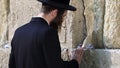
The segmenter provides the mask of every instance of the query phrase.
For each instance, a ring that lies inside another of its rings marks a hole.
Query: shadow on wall
[[[111,60],[111,52],[108,51],[110,50],[105,49],[107,50],[101,49],[96,49],[94,50],[89,50],[85,52],[83,57],[84,57],[81,64],[80,63],[80,68],[111,68],[112,63]]]

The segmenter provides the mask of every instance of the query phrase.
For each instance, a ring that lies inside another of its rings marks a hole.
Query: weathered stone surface
[[[72,0],[72,4],[77,7],[77,11],[75,12],[73,12],[73,19],[71,23],[72,24],[70,30],[71,28],[72,36],[72,48],[74,48],[81,43],[83,43],[83,39],[85,35],[84,34],[84,28],[85,22],[84,13],[84,9],[85,9],[83,0],[78,0],[80,1],[76,0]],[[71,15],[70,13],[69,15]],[[69,17],[68,16],[68,18],[69,18]],[[69,22],[68,23],[69,25]]]
[[[41,3],[36,0],[23,0],[25,1],[21,0],[17,1],[19,0],[10,0],[10,9],[11,11],[9,15],[9,39],[10,41],[12,37],[14,33],[14,32],[16,29],[17,28],[24,24],[28,23],[30,20],[32,16],[37,16],[37,15],[40,11]]]
[[[71,4],[77,7],[77,11],[75,12],[68,11],[68,14],[66,19],[64,23],[63,22],[62,30],[60,34],[60,38],[62,46],[62,56],[64,60],[70,60],[72,47],[73,48],[75,48],[80,42],[81,44],[84,38],[87,33],[87,36],[83,43],[83,46],[90,44],[92,44],[96,47],[99,48],[103,48],[103,43],[104,41],[104,45],[108,48],[120,48],[120,42],[119,44],[120,38],[120,31],[119,33],[120,27],[120,0],[71,0]],[[32,16],[34,16],[38,14],[41,6],[41,4],[35,0],[6,0],[0,0],[0,47],[6,43],[9,36],[9,41],[11,41],[11,39],[14,33],[15,29],[26,23],[30,20]],[[120,56],[120,50],[112,50],[96,49],[98,50],[94,50],[86,51],[84,56],[82,57],[84,58],[82,62],[81,67],[86,68],[119,68],[120,61],[118,60]],[[3,49],[0,49],[0,68],[7,68],[8,63],[9,51],[5,49],[1,48]],[[10,9],[10,13],[9,13],[9,9]],[[8,16],[8,12],[9,14],[9,18]],[[86,30],[85,28],[87,28],[87,32]],[[9,2],[9,1],[10,1],[10,5]],[[104,29],[104,33],[103,32]]]
[[[8,26],[7,25],[7,18],[9,10],[9,1],[7,0],[0,0],[0,48],[2,44],[3,46],[7,41],[7,30]]]
[[[9,55],[9,52],[11,52],[7,49],[1,49],[0,47],[0,68],[8,68]]]
[[[82,63],[80,66],[80,68],[120,68],[120,63],[119,65],[120,61],[119,62],[120,54],[120,50],[118,49],[112,49],[114,50],[110,49],[97,49],[93,50],[85,51],[83,58]]]
[[[64,61],[68,61],[71,60],[71,56],[72,54],[70,49],[67,49],[65,48],[61,50],[62,52],[61,53],[61,57]]]
[[[106,0],[105,18],[104,27],[104,45],[108,48],[120,48],[120,30],[119,32],[120,28],[120,0]]]
[[[86,24],[87,32],[87,36],[85,40],[84,41],[83,46],[85,46],[89,44],[92,44],[92,35],[93,31],[94,17],[94,7],[93,9],[94,5],[94,0],[84,0],[84,4],[85,8],[84,14],[86,19]]]
[[[103,48],[104,47],[103,44],[103,34],[104,20],[104,15],[105,11],[104,13],[105,9],[105,0],[94,0],[94,24],[93,35],[92,40],[93,38],[92,42],[93,40],[93,46],[94,44],[95,48]]]
[[[120,61],[118,60],[120,56],[120,50],[118,49],[91,49],[93,50],[89,50],[85,51],[83,56],[82,61],[80,65],[80,68],[119,68],[120,67],[119,62],[120,64]],[[65,60],[71,60],[71,57],[73,52],[72,51],[74,50],[70,49],[66,49],[62,50],[62,58]],[[69,58],[66,58],[67,57]]]
[[[64,23],[63,24],[63,29],[62,27],[63,31],[62,29],[63,32],[61,32],[60,37],[60,38],[62,42],[61,43],[63,48],[69,48],[76,47],[76,45],[77,45],[82,41],[83,37],[83,30],[84,16],[83,17],[84,9],[82,0],[77,1],[79,0],[71,0],[71,4],[77,8],[77,11],[74,12],[68,11],[68,14],[66,19]]]

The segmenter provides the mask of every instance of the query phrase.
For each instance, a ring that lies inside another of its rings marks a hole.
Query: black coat
[[[73,60],[68,62],[69,61],[63,61],[61,58],[61,51],[60,44],[58,36],[58,34],[57,30],[56,30],[49,26],[45,20],[41,18],[37,17],[33,17],[31,21],[30,22],[30,23],[24,25],[16,30],[13,38],[11,44],[12,47],[9,61],[9,68],[78,68],[78,64],[77,61]]]

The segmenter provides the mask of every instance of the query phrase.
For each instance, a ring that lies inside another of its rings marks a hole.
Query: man
[[[77,9],[74,7],[69,5],[69,1],[71,0],[39,0],[39,2],[42,2],[42,6],[40,14],[36,17],[33,17],[31,21],[28,23],[24,25],[16,30],[13,38],[11,44],[12,47],[9,62],[9,68],[78,68],[78,64],[79,64],[81,60],[81,57],[80,52],[82,55],[82,51],[81,49],[76,52],[76,56],[70,61],[63,61],[61,58],[61,53],[60,44],[58,36],[58,29],[60,29],[63,20],[67,13],[67,10],[71,10],[74,11]]]

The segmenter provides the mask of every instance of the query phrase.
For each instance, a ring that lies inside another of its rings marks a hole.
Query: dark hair
[[[54,22],[51,23],[51,26],[55,28],[60,30],[62,25],[63,20],[62,19],[63,15],[65,11],[65,10],[58,9],[58,12],[56,18],[55,17]]]
[[[44,3],[42,3],[41,13],[42,12],[46,14],[50,13],[51,11],[57,9]]]
[[[61,13],[63,14],[65,10],[66,9],[59,9],[49,5],[45,3],[42,3],[41,13],[42,12],[46,14],[50,13],[52,10],[58,9],[58,13],[62,14]]]
[[[51,26],[56,29],[60,29],[62,24],[62,19],[61,21],[62,17],[63,13],[64,15],[65,9],[59,9],[44,3],[42,5],[41,12],[42,12],[46,14],[48,14],[53,10],[57,9],[58,10],[57,17],[56,17],[54,22],[51,23]]]

